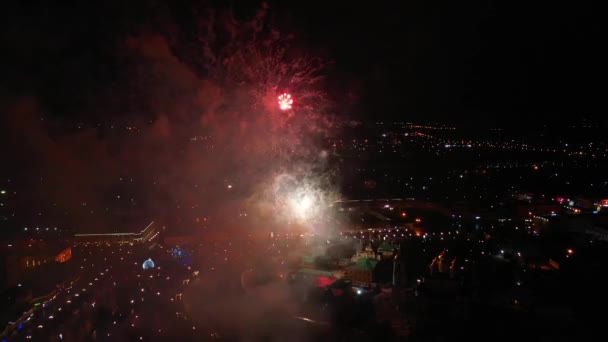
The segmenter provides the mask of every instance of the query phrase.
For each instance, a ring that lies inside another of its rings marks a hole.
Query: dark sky
[[[275,21],[282,31],[294,32],[305,50],[323,55],[334,62],[329,78],[330,92],[337,100],[348,99],[342,111],[357,117],[408,120],[435,120],[461,122],[513,123],[521,120],[542,122],[563,117],[601,119],[606,107],[600,97],[601,66],[605,60],[597,8],[593,8],[588,1],[566,3],[545,1],[389,1],[357,2],[313,0],[294,2],[269,2]],[[26,93],[33,94],[40,99],[52,115],[63,117],[110,116],[135,103],[112,95],[130,81],[125,71],[130,61],[121,56],[119,43],[126,35],[148,31],[180,31],[177,56],[196,67],[196,56],[187,52],[197,41],[187,34],[189,26],[196,26],[194,13],[204,8],[203,1],[75,1],[60,5],[43,2],[14,1],[5,5],[1,14],[3,54],[0,58],[2,73],[2,100]],[[259,1],[232,1],[237,16],[252,16]],[[128,108],[145,114],[147,108]],[[215,1],[225,6],[228,1]]]
[[[364,84],[363,106],[369,114],[468,121],[473,119],[510,121],[514,118],[530,120],[558,119],[556,114],[596,117],[602,116],[605,108],[600,93],[600,67],[607,56],[602,52],[600,26],[602,22],[596,15],[597,11],[585,1],[572,3],[549,1],[416,1],[377,1],[358,6],[335,2],[331,5],[307,2],[301,10],[302,20],[321,42],[326,41],[340,68],[347,70]]]

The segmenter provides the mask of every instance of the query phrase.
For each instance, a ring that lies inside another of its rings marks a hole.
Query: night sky
[[[274,24],[284,32],[294,32],[301,50],[319,54],[333,62],[329,75],[329,92],[339,103],[338,113],[356,118],[410,120],[436,120],[470,124],[474,122],[513,124],[519,119],[534,122],[556,121],[562,116],[584,117],[601,120],[605,107],[600,95],[600,66],[605,59],[597,10],[585,2],[572,3],[511,1],[433,2],[417,1],[386,1],[362,3],[338,1],[304,1],[293,4],[269,2]],[[0,93],[4,102],[24,94],[36,96],[52,116],[81,119],[120,116],[127,112],[145,116],[148,108],[140,108],[128,90],[133,61],[123,55],[121,45],[127,35],[158,32],[175,37],[173,53],[197,71],[196,37],[188,33],[196,26],[196,14],[205,9],[204,1],[97,1],[89,2],[69,1],[65,4],[14,1],[4,6],[0,19],[4,26],[0,38],[2,42]],[[261,3],[256,1],[215,1],[213,7],[232,7],[236,16],[251,17]]]
[[[496,1],[443,2],[439,1],[405,1],[387,2],[379,1],[360,6],[337,4],[328,7],[320,2],[298,10],[307,28],[330,51],[339,68],[361,85],[362,108],[366,115],[418,120],[425,119],[464,122],[479,119],[485,122],[512,122],[513,118],[542,121],[546,119],[555,120],[559,114],[599,118],[605,107],[601,102],[599,69],[605,54],[601,53],[600,21],[593,15],[594,9],[586,3],[567,4],[558,2]]]

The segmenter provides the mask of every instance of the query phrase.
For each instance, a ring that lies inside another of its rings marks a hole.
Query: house
[[[368,245],[364,250],[364,251],[357,252],[351,259],[352,263],[357,263],[361,259],[376,259],[376,253],[375,253],[370,245]]]
[[[380,254],[382,258],[393,258],[395,253],[397,249],[395,246],[388,242],[384,241],[378,248],[378,254]]]
[[[373,258],[360,258],[355,264],[350,266],[345,269],[345,278],[352,281],[355,284],[360,284],[366,286],[370,286],[374,280],[374,271],[379,261]]]

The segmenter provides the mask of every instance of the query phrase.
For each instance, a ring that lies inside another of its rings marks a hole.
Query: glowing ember
[[[293,104],[293,100],[292,96],[288,93],[284,93],[278,96],[278,100],[279,108],[284,111],[287,110],[291,109]]]

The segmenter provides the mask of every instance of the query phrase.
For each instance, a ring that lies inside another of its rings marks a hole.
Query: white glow
[[[289,202],[291,209],[295,214],[297,218],[304,219],[308,218],[312,210],[311,210],[313,206],[314,202],[313,197],[309,194],[305,193],[303,194],[297,195],[291,198],[290,198]]]
[[[269,185],[265,189],[272,204],[272,214],[277,223],[291,225],[311,230],[324,229],[328,229],[329,223],[332,219],[331,215],[331,206],[338,198],[337,193],[334,192],[331,185],[327,183],[323,175],[319,175],[315,171],[303,167],[292,171],[283,173],[273,177]]]

